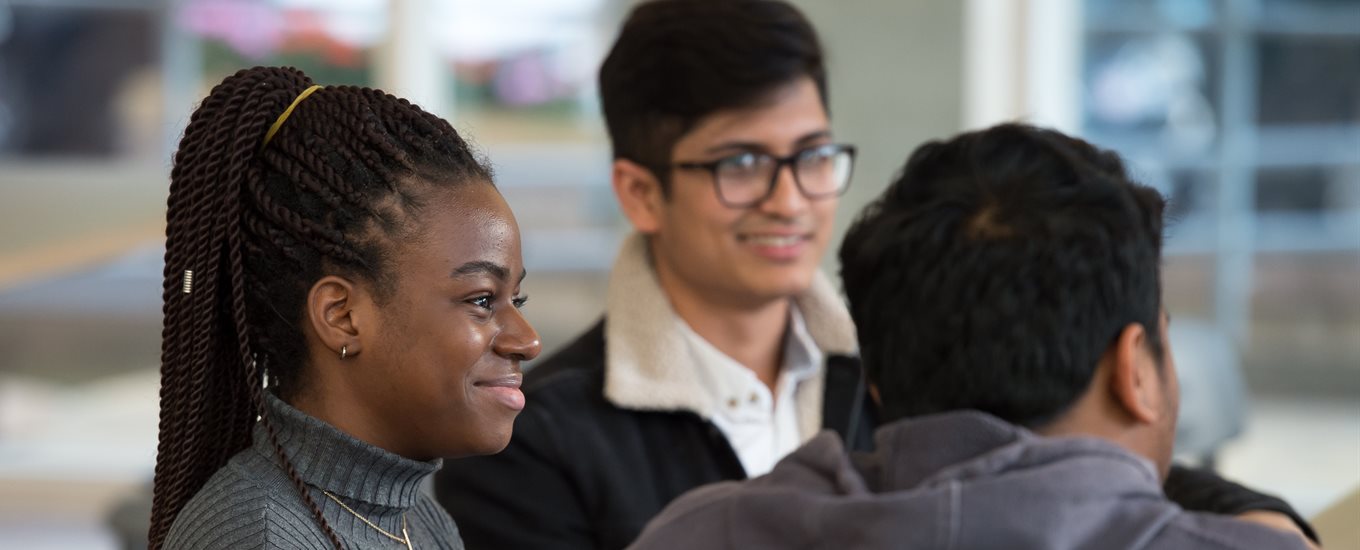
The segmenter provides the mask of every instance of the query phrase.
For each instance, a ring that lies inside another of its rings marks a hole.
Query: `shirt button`
[[[754,393],[751,393],[749,397],[749,402],[752,404],[756,404],[758,401],[758,394]]]
[[[728,406],[733,409],[737,408],[738,404],[738,400],[735,398],[730,398],[728,401]]]

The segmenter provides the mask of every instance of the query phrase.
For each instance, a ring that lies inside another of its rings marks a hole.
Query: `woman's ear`
[[[1157,361],[1148,349],[1146,329],[1140,323],[1130,323],[1121,332],[1108,353],[1111,369],[1110,388],[1116,404],[1138,422],[1149,424],[1156,422],[1164,412],[1161,408],[1163,387]]]
[[[659,181],[652,171],[632,161],[624,159],[617,159],[613,162],[612,173],[612,185],[621,209],[637,231],[644,234],[654,233],[660,229],[662,217],[662,207],[665,199]]]
[[[343,359],[360,353],[362,348],[359,317],[354,309],[360,297],[356,285],[347,279],[333,275],[328,275],[317,281],[311,288],[307,296],[306,311],[307,321],[322,344]]]

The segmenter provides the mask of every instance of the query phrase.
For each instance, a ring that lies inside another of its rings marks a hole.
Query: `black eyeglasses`
[[[801,150],[787,157],[776,157],[762,152],[744,152],[708,162],[681,162],[673,164],[674,169],[703,170],[711,172],[719,201],[728,207],[745,208],[760,204],[772,195],[777,184],[779,172],[785,165],[789,166],[799,191],[810,200],[822,199],[840,195],[847,189],[851,177],[856,150],[854,146],[843,144],[825,144]]]

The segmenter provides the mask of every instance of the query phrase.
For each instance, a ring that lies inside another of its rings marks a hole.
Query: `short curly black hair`
[[[1154,356],[1162,357],[1160,265],[1164,200],[1156,190],[1131,181],[1119,156],[1061,133],[1025,125],[1007,124],[920,146],[884,193],[866,208],[848,232],[840,250],[841,272],[869,378],[878,387],[886,420],[964,409],[980,410],[1022,426],[1039,427],[1061,415],[1087,389],[1102,355],[1129,323],[1144,325]]]

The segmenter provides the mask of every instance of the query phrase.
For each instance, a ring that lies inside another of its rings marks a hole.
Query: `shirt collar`
[[[730,414],[743,401],[758,393],[768,392],[755,373],[718,349],[698,334],[682,319],[676,314],[674,324],[686,343],[697,375],[696,380],[701,392],[713,400],[712,410],[720,414]],[[802,315],[796,304],[791,304],[789,318],[783,341],[783,361],[780,368],[780,386],[788,385],[794,388],[800,382],[817,375],[820,371],[823,354],[808,332]]]
[[[795,378],[800,381],[818,373],[824,360],[824,354],[816,343],[808,330],[806,322],[798,306],[795,302],[790,309],[790,319],[785,337],[784,361],[782,366],[781,375]]]

